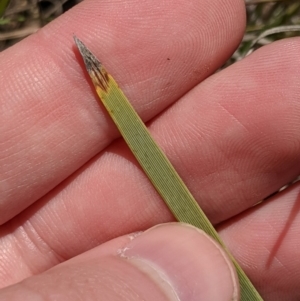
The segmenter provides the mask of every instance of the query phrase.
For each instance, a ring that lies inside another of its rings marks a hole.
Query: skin
[[[115,78],[207,215],[216,226],[223,240],[265,300],[300,300],[300,257],[298,243],[300,232],[300,188],[298,183],[257,206],[253,206],[295,178],[300,172],[299,152],[300,148],[300,60],[299,56],[300,38],[283,40],[262,48],[245,59],[222,71],[212,75],[231,55],[241,40],[245,25],[245,14],[243,0],[165,1],[97,1],[87,0],[30,37],[0,54],[1,101],[0,122],[0,257],[0,298],[12,300],[32,300],[34,293],[46,299],[58,292],[66,300],[107,295],[112,300],[120,300],[127,280],[131,287],[141,289],[140,295],[148,296],[155,286],[158,300],[174,300],[173,288],[158,289],[157,274],[147,271],[145,279],[138,273],[145,270],[137,264],[123,260],[118,252],[131,243],[129,233],[145,230],[157,224],[173,221],[172,216],[133,158],[104,109],[98,103],[73,42],[73,32],[86,43]],[[174,256],[174,263],[193,258],[184,262],[193,272],[191,277],[203,283],[205,277],[195,273],[204,265],[199,258],[206,256],[211,264],[207,270],[215,271],[210,282],[212,288],[216,287],[213,281],[226,281],[219,296],[227,295],[229,301],[236,292],[236,281],[225,255],[202,233],[189,236],[192,228],[172,224],[153,230]],[[161,245],[143,234],[133,241],[146,237],[143,244],[153,250],[161,250]],[[118,295],[111,288],[111,279],[118,275],[120,280]],[[95,279],[97,291],[82,283],[87,279]],[[215,261],[210,246],[221,256],[220,264],[213,266]],[[176,241],[178,231],[184,231],[181,236],[190,238],[183,243]],[[171,276],[170,265],[160,263],[160,267]],[[203,290],[203,300],[218,300]],[[150,260],[147,251],[142,257],[156,263],[165,255]],[[191,296],[183,295],[180,300],[193,300]],[[189,254],[196,248],[201,257]],[[112,277],[97,275],[104,270]],[[178,245],[187,248],[177,253]],[[185,287],[187,293],[196,288]],[[91,270],[93,275],[82,277]],[[177,265],[180,272],[185,265]]]

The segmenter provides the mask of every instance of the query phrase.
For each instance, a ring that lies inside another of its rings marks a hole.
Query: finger
[[[257,288],[261,293],[264,300],[280,301],[283,300],[299,300],[300,292],[299,282],[300,274],[300,260],[299,247],[300,225],[300,182],[290,188],[278,194],[267,201],[255,207],[251,210],[226,223],[219,229],[222,237],[235,257],[252,280]]]
[[[111,142],[118,134],[115,128],[96,102],[96,98],[74,53],[74,45],[72,36],[75,32],[95,53],[115,77],[143,119],[148,120],[161,111],[218,68],[230,55],[238,43],[242,35],[244,22],[244,9],[243,2],[239,0],[224,1],[216,0],[190,1],[188,5],[183,1],[158,1],[143,2],[132,0],[127,2],[113,1],[85,1],[34,35],[0,55],[2,89],[0,95],[2,109],[0,118],[1,122],[0,159],[1,164],[0,215],[0,223],[4,223],[50,190]]]
[[[206,81],[182,99],[176,105],[152,122],[150,128],[155,138],[163,148],[198,201],[213,222],[218,222],[227,219],[252,206],[261,199],[275,191],[299,172],[299,105],[298,62],[292,59],[298,51],[299,39],[294,39],[277,43],[257,52],[242,62]],[[21,264],[26,275],[32,270],[40,272],[61,261],[79,254],[103,242],[126,233],[148,228],[155,224],[171,220],[171,214],[121,141],[118,141],[102,154],[62,185],[18,218],[2,228],[2,245],[7,247],[6,271],[13,271],[11,263]],[[227,114],[223,107],[228,106],[235,111],[235,115]],[[257,85],[252,84],[259,74],[264,81],[257,80]],[[257,110],[249,117],[249,110]],[[268,58],[272,63],[265,65]],[[24,236],[29,236],[29,240],[24,240]],[[222,90],[217,87],[225,85]],[[32,269],[26,270],[29,264]],[[240,123],[244,123],[247,130]]]
[[[159,301],[176,300],[209,300],[213,301],[224,300],[238,300],[239,294],[235,269],[220,246],[200,230],[187,225],[175,223],[173,224],[156,226],[142,234],[133,235],[116,239],[60,265],[40,275],[28,278],[22,282],[6,288],[0,291],[0,300],[31,300],[35,299],[46,300],[53,298],[66,300],[94,300],[100,298],[104,300],[155,300]]]

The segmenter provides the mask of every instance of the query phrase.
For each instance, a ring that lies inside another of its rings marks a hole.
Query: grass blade
[[[88,72],[91,78],[100,99],[118,128],[123,137],[146,174],[158,192],[178,221],[190,224],[203,230],[220,243],[230,256],[236,268],[239,277],[241,292],[241,301],[254,301],[263,300],[238,264],[231,255],[218,235],[216,231],[203,212],[196,201],[167,158],[154,141],[146,127],[110,74],[109,75],[99,61],[86,47],[78,38],[74,37],[77,46],[81,54]]]
[[[0,18],[2,17],[10,1],[11,0],[0,0]]]

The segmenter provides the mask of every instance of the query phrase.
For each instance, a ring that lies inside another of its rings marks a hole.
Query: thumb
[[[117,238],[81,255],[55,267],[42,274],[31,277],[15,285],[0,290],[0,300],[59,300],[71,301],[84,300],[108,300],[112,301],[123,300],[138,301],[142,300],[171,301],[197,301],[201,300],[210,301],[238,300],[239,292],[236,274],[233,265],[219,245],[203,232],[187,224],[171,223],[156,226],[147,231],[129,236]]]

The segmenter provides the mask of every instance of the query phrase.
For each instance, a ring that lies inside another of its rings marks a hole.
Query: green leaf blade
[[[74,37],[76,43],[85,63],[88,72],[92,80],[101,102],[105,107],[119,130],[124,139],[142,168],[175,217],[178,221],[190,224],[201,229],[211,236],[221,245],[231,258],[236,268],[240,284],[241,301],[261,301],[263,300],[234,258],[230,253],[214,228],[168,159],[156,143],[150,134],[147,128],[130,103],[111,75],[109,75],[102,65],[80,40]]]

